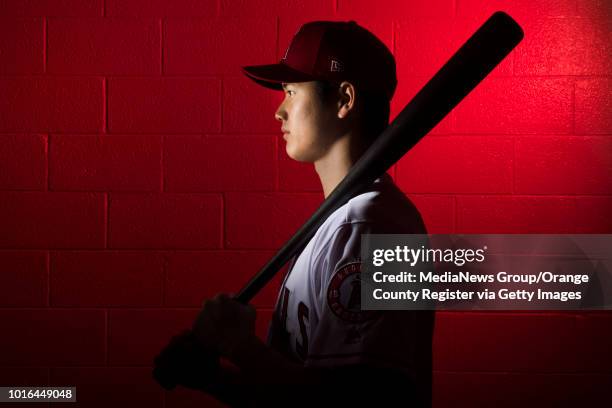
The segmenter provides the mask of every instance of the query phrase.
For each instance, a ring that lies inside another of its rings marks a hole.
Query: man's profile
[[[191,387],[201,389],[232,405],[307,405],[324,402],[362,405],[366,403],[388,404],[392,401],[419,407],[431,405],[431,355],[434,315],[428,311],[362,311],[360,306],[361,236],[365,234],[424,234],[426,230],[418,210],[396,186],[386,173],[328,217],[308,243],[294,258],[280,288],[266,344],[254,335],[255,310],[222,294],[206,302],[192,328],[199,346],[213,351],[229,362],[205,384]],[[397,85],[394,57],[385,45],[371,33],[354,22],[317,21],[302,25],[279,64],[243,67],[243,72],[258,84],[284,93],[284,98],[274,114],[280,125],[287,155],[297,161],[313,163],[326,198],[331,193],[389,122],[390,101]]]

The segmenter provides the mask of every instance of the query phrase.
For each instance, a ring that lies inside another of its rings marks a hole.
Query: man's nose
[[[286,112],[283,107],[283,106],[282,102],[281,104],[276,111],[274,115],[276,120],[281,121],[286,120]]]

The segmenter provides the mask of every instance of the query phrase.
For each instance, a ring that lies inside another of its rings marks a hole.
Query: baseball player
[[[382,405],[392,402],[408,406],[429,406],[431,402],[431,352],[434,312],[393,311],[375,312],[362,311],[360,305],[361,235],[371,233],[423,234],[426,230],[418,210],[396,186],[390,176],[386,174],[333,213],[291,263],[280,290],[266,344],[254,335],[255,311],[223,294],[206,301],[194,324],[193,330],[202,347],[215,351],[225,359],[221,370],[202,389],[233,405],[271,405],[298,406],[316,403],[338,403],[361,406],[367,403]],[[243,73],[260,85],[284,92],[284,98],[274,115],[280,123],[287,155],[295,160],[313,163],[326,197],[332,192],[371,143],[387,126],[389,119],[389,105],[396,86],[395,60],[387,47],[371,33],[354,22],[316,21],[301,26],[279,64],[243,67]]]

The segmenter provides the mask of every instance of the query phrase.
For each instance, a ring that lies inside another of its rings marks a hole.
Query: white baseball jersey
[[[431,345],[433,330],[433,312],[395,311],[360,311],[360,257],[361,235],[368,233],[390,233],[419,234],[427,233],[418,210],[395,185],[389,175],[385,174],[374,182],[367,191],[353,198],[329,216],[290,267],[280,290],[268,338],[270,346],[297,362],[303,363],[306,367],[343,365],[365,363],[402,369],[419,383],[420,373],[425,373],[425,384],[431,379]]]

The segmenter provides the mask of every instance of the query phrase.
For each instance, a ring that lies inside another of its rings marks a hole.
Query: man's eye
[[[293,96],[295,93],[295,91],[291,90],[286,90],[286,93],[291,96]]]

